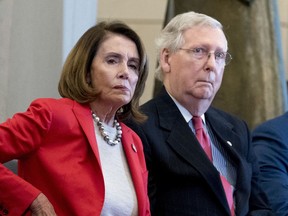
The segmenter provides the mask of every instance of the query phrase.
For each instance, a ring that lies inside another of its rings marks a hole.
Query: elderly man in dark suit
[[[277,216],[283,216],[288,215],[288,112],[284,113],[284,114],[273,119],[271,119],[263,123],[254,129],[252,135],[252,143],[257,157],[259,161],[260,169],[260,174],[261,184],[267,195],[270,204],[272,208],[275,212]]]
[[[220,110],[210,107],[212,100],[220,87],[225,67],[231,59],[231,55],[227,52],[228,46],[226,38],[221,25],[218,21],[206,15],[192,12],[188,12],[175,16],[163,30],[156,42],[159,60],[158,77],[164,85],[159,95],[142,106],[142,111],[149,117],[146,122],[138,125],[130,121],[130,125],[138,134],[142,140],[146,157],[146,161],[149,172],[149,193],[152,215],[159,216],[227,216],[234,215],[241,216],[254,215],[265,216],[272,215],[271,209],[266,205],[266,198],[258,186],[258,170],[252,150],[249,130],[245,122]]]

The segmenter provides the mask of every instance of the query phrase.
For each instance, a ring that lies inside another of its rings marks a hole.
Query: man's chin
[[[213,93],[213,91],[212,93],[210,88],[209,90],[201,91],[202,92],[197,92],[197,94],[195,96],[196,98],[206,100],[212,100],[214,96]]]

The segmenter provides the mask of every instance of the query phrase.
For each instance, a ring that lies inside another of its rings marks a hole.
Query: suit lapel
[[[206,155],[197,139],[175,104],[166,91],[162,92],[160,96],[156,101],[156,104],[159,116],[160,126],[161,127],[170,132],[169,136],[167,141],[172,150],[176,152],[181,158],[185,160],[195,169],[201,174],[214,193],[219,199],[222,204],[227,210],[229,213],[229,209],[225,199],[226,197],[224,190],[222,188],[222,184],[218,172]]]
[[[243,142],[239,136],[239,135],[234,132],[234,126],[225,120],[225,118],[222,118],[217,114],[213,108],[210,108],[205,115],[206,115],[206,120],[210,126],[211,129],[217,140],[227,153],[231,162],[237,171],[237,179],[238,179],[247,163],[245,163],[247,162],[242,160],[242,156],[238,153],[241,152],[241,147],[242,149],[241,143]]]
[[[213,133],[216,136],[217,140],[227,153],[229,155],[230,161],[234,167],[237,173],[237,179],[235,188],[236,206],[239,206],[236,210],[238,213],[241,209],[241,208],[248,198],[247,193],[247,187],[251,187],[247,184],[251,184],[249,179],[251,175],[246,173],[252,172],[247,169],[251,166],[246,162],[239,153],[244,151],[241,149],[246,147],[241,146],[243,142],[242,138],[237,135],[234,131],[234,126],[229,123],[223,118],[218,115],[212,107],[206,112],[206,119],[209,123],[214,122],[210,126]]]
[[[210,108],[205,114],[207,123],[208,123],[213,133],[222,147],[227,151],[229,156],[233,158],[240,158],[235,148],[240,142],[238,135],[233,132],[233,125],[226,121],[226,119],[224,118],[219,117],[219,113],[218,115],[213,108]],[[236,162],[234,161],[233,161],[231,162]]]

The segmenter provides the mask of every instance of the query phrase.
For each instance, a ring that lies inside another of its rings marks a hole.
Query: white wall
[[[16,112],[24,111],[33,99],[39,97],[52,97],[57,96],[57,83],[61,66],[62,44],[62,15],[63,7],[61,1],[37,0],[14,0],[11,16],[6,18],[11,20],[10,42],[9,53],[8,87],[6,105],[6,116],[10,116]]]
[[[7,19],[7,17],[11,17],[12,16],[12,12],[13,0],[3,0],[1,1],[0,2],[0,78],[0,112],[0,120],[1,122],[4,118],[5,113],[6,115],[6,102],[8,95],[7,90],[8,92],[8,81],[9,67],[10,45],[10,34],[12,26],[11,21],[11,19]]]
[[[0,61],[1,65],[0,70],[0,122],[4,121],[7,117],[11,117],[15,112],[25,111],[31,101],[39,97],[59,97],[57,88],[63,62],[67,54],[78,39],[87,29],[96,23],[97,0],[62,0],[58,1],[44,0],[0,0]]]
[[[63,63],[67,56],[70,51],[84,32],[92,26],[96,24],[97,20],[96,18],[97,6],[97,0],[84,0],[86,1],[78,0],[64,0],[63,17],[63,46],[62,44],[63,50],[62,49],[63,56],[62,54]]]

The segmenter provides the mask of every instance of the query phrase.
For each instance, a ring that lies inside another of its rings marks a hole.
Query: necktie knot
[[[192,120],[193,126],[195,130],[195,134],[197,138],[203,149],[207,155],[210,160],[212,161],[212,155],[211,151],[210,142],[208,135],[205,132],[203,127],[202,118],[198,116],[193,116]]]
[[[203,128],[202,118],[198,116],[193,116],[192,121],[195,131],[199,131],[198,130]]]

